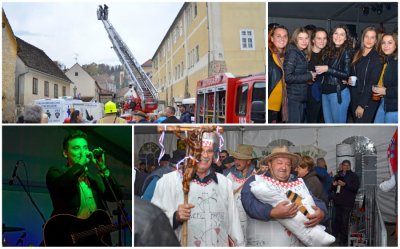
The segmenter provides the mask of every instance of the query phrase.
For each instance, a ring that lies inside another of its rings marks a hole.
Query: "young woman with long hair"
[[[322,55],[323,59],[323,64],[315,67],[317,74],[323,74],[322,85],[322,105],[323,115],[325,123],[346,123],[347,119],[347,113],[350,102],[350,92],[347,85],[341,82],[349,78],[351,70],[351,54],[352,42],[350,38],[350,33],[346,25],[339,24],[330,32],[330,40]]]
[[[383,85],[379,87],[373,86],[372,90],[374,95],[381,97],[380,105],[379,105],[377,113],[375,117],[374,123],[398,123],[398,57],[397,53],[398,43],[398,37],[397,33],[387,33],[382,36],[379,46],[379,53],[382,57],[385,64],[384,64],[380,79],[378,85]]]
[[[356,85],[351,87],[351,109],[353,117],[355,123],[373,123],[378,106],[379,102],[372,100],[372,86],[378,83],[382,70],[382,64],[378,53],[376,49],[376,45],[378,41],[378,34],[375,27],[368,27],[363,30],[361,41],[361,46],[354,56],[352,63],[353,75],[357,76]],[[351,78],[348,83],[352,84]]]
[[[288,111],[288,123],[303,123],[305,120],[305,110],[307,98],[307,93],[308,81],[314,81],[317,74],[313,71],[308,71],[308,62],[310,58],[310,54],[307,53],[310,44],[309,41],[309,35],[306,29],[301,27],[294,30],[289,44],[286,49],[286,53],[283,67],[284,69],[284,77],[287,87]]]
[[[313,84],[308,85],[306,113],[306,119],[307,123],[319,123],[321,119],[322,115],[322,99],[321,84],[323,76],[318,74]],[[309,71],[314,71],[316,66],[321,64],[323,50],[326,46],[328,41],[328,34],[326,30],[322,28],[318,27],[312,32],[311,39],[311,57],[308,66]]]
[[[281,25],[276,25],[269,31],[268,36],[268,123],[287,122],[287,111],[286,96],[286,86],[284,81],[283,72],[283,61],[285,53],[285,49],[287,45],[289,37],[288,36],[288,30],[285,26]]]

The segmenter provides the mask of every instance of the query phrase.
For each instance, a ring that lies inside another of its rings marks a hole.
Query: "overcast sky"
[[[97,17],[96,13],[99,3],[95,2],[81,3],[52,3],[48,2],[42,3],[19,3],[3,2],[3,8],[15,35],[29,43],[41,49],[52,59],[63,63],[69,68],[76,62],[74,58],[78,54],[78,62],[82,65],[94,62],[98,64],[103,63],[111,65],[121,64],[113,49],[103,24]],[[109,14],[108,19],[127,45],[139,63],[143,63],[152,57],[179,11],[184,3],[170,3],[160,2],[156,3],[130,2],[121,3],[105,2],[109,7]]]

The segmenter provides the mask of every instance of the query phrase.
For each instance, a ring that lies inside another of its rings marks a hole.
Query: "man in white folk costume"
[[[151,202],[161,208],[166,214],[181,243],[183,239],[182,223],[188,221],[187,242],[187,246],[206,246],[210,247],[219,246],[228,246],[233,244],[236,246],[244,246],[244,240],[239,218],[238,210],[235,202],[232,184],[224,175],[215,172],[211,167],[213,161],[214,155],[218,148],[216,142],[218,137],[213,133],[203,133],[201,158],[197,164],[196,172],[190,183],[190,190],[188,196],[188,204],[184,204],[184,197],[182,180],[183,176],[181,170],[172,172],[165,175],[158,182]]]
[[[252,164],[252,159],[254,159],[253,154],[253,146],[244,144],[239,144],[236,150],[229,153],[234,157],[234,161],[235,165],[231,168],[229,173],[226,177],[232,181],[234,191],[234,195],[239,213],[239,216],[245,240],[246,240],[247,220],[247,215],[242,205],[241,198],[241,191],[247,179],[256,173],[255,170],[255,165]]]
[[[303,180],[290,173],[301,160],[300,156],[289,152],[287,146],[273,148],[271,154],[265,158],[263,163],[269,165],[269,170],[262,175],[251,176],[243,187],[241,194],[241,198],[243,206],[249,216],[247,230],[247,246],[277,246],[284,247],[309,246],[326,246],[334,242],[335,238],[323,230],[326,228],[318,224],[325,220],[327,216],[327,210],[324,202],[311,196]]]

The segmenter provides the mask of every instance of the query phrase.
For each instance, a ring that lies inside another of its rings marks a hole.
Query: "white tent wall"
[[[255,127],[247,126],[239,128],[231,126],[227,128],[223,136],[225,140],[224,149],[235,150],[238,144],[242,143],[265,147],[271,142],[278,139],[285,139],[290,141],[295,145],[313,145],[327,152],[325,159],[327,161],[328,171],[336,172],[336,144],[340,144],[347,138],[354,136],[364,136],[370,139],[376,147],[377,153],[377,182],[379,183],[390,177],[387,155],[387,149],[391,139],[396,129],[396,126],[351,126],[325,127],[317,126],[300,128],[293,126],[277,127],[279,126],[259,126]],[[378,201],[384,220],[388,222],[395,222],[395,189],[387,193],[378,190]],[[138,151],[143,144],[147,142],[154,142],[158,144],[159,134],[135,134],[141,127],[135,127],[134,149],[136,159]],[[172,151],[176,149],[176,136],[170,133],[167,133],[164,140],[164,145],[167,153],[172,155]]]

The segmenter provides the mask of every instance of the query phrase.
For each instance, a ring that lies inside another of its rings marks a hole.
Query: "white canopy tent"
[[[304,126],[300,127],[296,126],[223,126],[225,130],[223,135],[225,143],[223,147],[225,149],[235,150],[238,144],[242,143],[257,146],[257,149],[264,147],[266,152],[270,143],[274,144],[277,140],[282,141],[286,140],[293,145],[299,152],[303,152],[301,148],[310,148],[318,149],[327,154],[324,157],[328,166],[328,172],[336,172],[336,145],[344,142],[344,140],[354,137],[367,137],[370,142],[367,146],[373,146],[372,151],[376,151],[377,159],[376,182],[379,183],[390,177],[390,173],[387,155],[387,150],[391,139],[397,127],[395,126],[376,126]],[[152,142],[158,145],[159,136],[155,127],[145,126],[135,126],[134,149],[135,164],[138,162],[138,152],[145,143]],[[395,189],[387,193],[378,190],[378,201],[384,220],[388,222],[395,222]],[[171,154],[177,147],[175,134],[167,133],[164,139],[164,144],[166,152]]]

